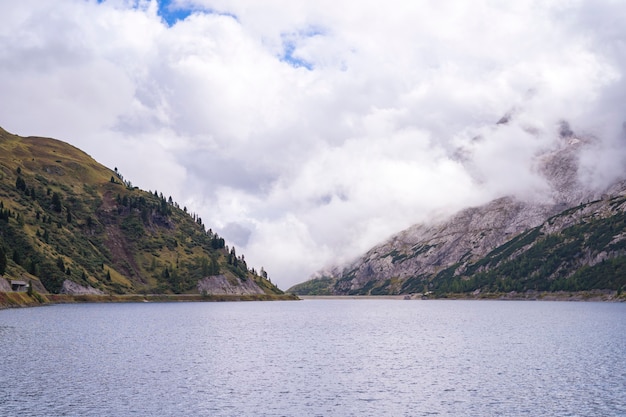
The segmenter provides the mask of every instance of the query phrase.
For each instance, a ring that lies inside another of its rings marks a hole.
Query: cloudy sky
[[[559,123],[565,119],[576,133],[596,136],[600,142],[587,157],[586,182],[601,185],[624,172],[626,81],[626,4],[621,0],[449,0],[316,0],[151,0],[24,0],[0,2],[0,126],[13,133],[54,137],[72,143],[143,189],[163,192],[202,217],[205,224],[221,234],[257,269],[263,266],[283,290],[324,266],[354,257],[393,234],[436,213],[449,212],[505,194],[530,195],[543,188],[532,168],[533,154],[554,145]],[[507,112],[513,115],[508,125],[495,125]]]

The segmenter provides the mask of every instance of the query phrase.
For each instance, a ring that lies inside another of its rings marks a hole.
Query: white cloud
[[[157,1],[28,0],[0,3],[4,23],[0,30],[0,126],[19,134],[54,136],[80,147],[100,161],[117,168],[136,185],[165,193],[201,216],[204,223],[229,239],[253,266],[264,266],[280,287],[287,288],[329,262],[353,257],[394,232],[426,218],[434,210],[452,210],[506,193],[533,194],[545,186],[530,167],[533,153],[551,144],[561,120],[568,120],[574,130],[601,137],[601,145],[583,157],[585,177],[599,186],[623,172],[625,79],[624,6],[610,0],[488,2],[440,1],[318,1],[178,0],[171,3],[192,13],[170,26],[160,16]],[[495,127],[495,122],[509,110],[515,114],[510,125]],[[460,163],[459,148],[467,159]]]

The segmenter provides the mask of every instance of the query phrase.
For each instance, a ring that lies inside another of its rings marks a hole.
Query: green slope
[[[251,279],[268,295],[281,295],[282,291],[247,266],[244,257],[227,246],[222,238],[203,225],[201,219],[188,213],[160,192],[146,192],[134,187],[116,170],[106,168],[78,149],[58,140],[35,137],[18,137],[0,129],[0,245],[6,256],[5,279],[31,280],[38,291],[58,293],[66,280],[107,293],[123,294],[136,293],[197,293],[196,284],[203,277],[221,274],[234,284]]]

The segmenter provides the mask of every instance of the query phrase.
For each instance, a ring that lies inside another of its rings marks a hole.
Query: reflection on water
[[[427,415],[466,416],[471,415],[626,416],[626,313],[625,304],[526,302],[357,300],[309,300],[293,302],[61,305],[41,308],[0,311],[0,415],[48,416],[52,415],[269,416],[418,416]]]

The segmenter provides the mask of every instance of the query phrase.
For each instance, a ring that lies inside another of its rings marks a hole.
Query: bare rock
[[[223,275],[217,275],[205,277],[198,281],[197,287],[199,292],[214,295],[240,295],[263,294],[265,293],[253,280],[242,280],[235,278],[229,279]]]
[[[616,207],[607,199],[612,195],[623,195],[626,183],[618,180],[606,189],[591,189],[581,181],[579,173],[579,162],[581,151],[594,143],[593,138],[579,138],[565,122],[561,127],[560,138],[554,146],[535,156],[535,171],[546,181],[547,191],[544,195],[533,198],[509,196],[498,198],[484,205],[465,209],[446,219],[434,219],[428,223],[415,225],[395,235],[352,262],[319,271],[311,279],[327,279],[331,293],[342,294],[364,291],[385,281],[387,290],[391,292],[398,291],[404,281],[411,278],[432,277],[449,267],[455,267],[455,275],[463,274],[468,264],[474,263],[518,235],[535,227],[542,226],[542,233],[555,233],[590,216],[599,217],[608,216]],[[606,254],[598,256],[587,263],[591,265],[606,258]],[[607,204],[588,204],[599,199]],[[553,217],[566,211],[570,215]],[[507,123],[508,115],[498,123]]]
[[[11,287],[9,282],[5,279],[1,277],[0,278],[0,292],[11,292]]]
[[[104,295],[105,293],[98,289],[94,288],[90,286],[83,286],[74,282],[66,279],[63,283],[60,293],[64,294],[77,295]]]

